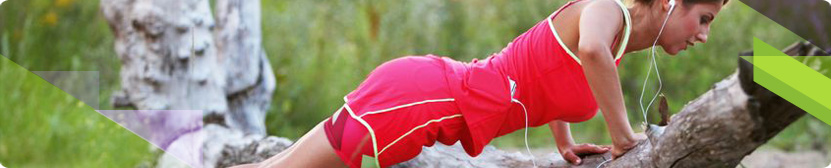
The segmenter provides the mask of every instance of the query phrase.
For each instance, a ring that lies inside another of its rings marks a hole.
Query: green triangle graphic
[[[0,56],[0,94],[4,96],[0,101],[0,117],[0,160],[6,167],[135,167],[146,163],[156,157],[155,150],[151,148],[149,143],[101,115],[89,106],[13,62],[6,57]]]
[[[804,110],[827,124],[831,125],[831,87],[831,79],[816,71],[807,66],[757,38],[754,38],[754,56],[741,58],[752,61],[754,67],[754,81],[764,87]]]

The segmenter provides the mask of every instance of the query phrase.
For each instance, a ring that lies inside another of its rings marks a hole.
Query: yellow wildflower
[[[46,24],[51,26],[55,26],[57,25],[58,17],[57,13],[53,11],[51,11],[46,14],[46,15],[43,16],[42,21]]]

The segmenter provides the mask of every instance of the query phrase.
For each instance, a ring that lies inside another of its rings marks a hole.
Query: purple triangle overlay
[[[740,0],[740,1],[784,27],[826,51],[826,53],[831,53],[831,3],[827,0]]]
[[[154,145],[158,147],[176,158],[192,167],[202,168],[202,146],[205,138],[202,129],[204,125],[203,120],[203,112],[200,110],[98,110],[98,112]]]
[[[46,81],[95,109],[99,109],[99,83],[100,77],[98,71],[30,71]]]

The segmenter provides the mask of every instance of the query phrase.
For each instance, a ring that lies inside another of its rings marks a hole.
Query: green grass
[[[109,95],[118,88],[118,71],[120,64],[113,50],[113,38],[105,21],[98,11],[98,1],[94,0],[77,1],[73,0],[33,0],[29,1],[14,0],[3,3],[0,7],[0,54],[6,56],[0,58],[0,93],[0,117],[0,163],[7,167],[145,167],[153,165],[160,152],[147,142],[96,112],[90,107],[28,71],[100,71],[100,103],[102,109],[111,109],[108,103]]]
[[[0,83],[0,95],[4,95],[0,101],[0,107],[4,107],[0,114],[2,118],[0,122],[0,162],[6,167],[131,167],[151,164],[152,159],[157,155],[147,142],[99,114],[92,108],[20,66],[3,57],[0,57],[0,75],[4,81]]]
[[[277,78],[277,89],[267,117],[268,134],[296,139],[329,115],[342,104],[342,97],[353,89],[377,66],[384,62],[401,56],[435,54],[466,61],[476,58],[481,59],[499,51],[513,39],[547,16],[567,1],[561,0],[530,0],[522,1],[500,0],[479,1],[431,0],[416,1],[268,0],[262,2],[263,43]],[[111,93],[119,88],[119,61],[113,49],[113,38],[95,0],[11,0],[0,6],[0,52],[19,65],[4,60],[0,70],[1,106],[11,110],[0,111],[3,120],[0,125],[0,164],[15,167],[85,167],[89,166],[128,167],[145,164],[156,156],[147,143],[82,105],[76,100],[26,71],[100,71],[100,109],[112,109],[108,102]],[[661,52],[658,59],[671,111],[679,111],[683,105],[709,89],[716,82],[734,72],[738,52],[752,49],[752,37],[757,37],[779,49],[802,39],[738,1],[731,1],[717,17],[712,27],[708,43],[697,46],[672,58]],[[768,143],[769,147],[791,150],[805,150],[828,147],[830,127],[809,116],[801,119]],[[646,69],[647,51],[626,55],[620,67],[621,82],[631,123],[637,124],[643,121],[636,103]],[[606,144],[610,142],[601,114],[594,119],[571,126],[576,142]],[[554,141],[546,126],[529,130],[530,147],[554,147]],[[522,130],[495,140],[493,144],[502,147],[524,147]],[[649,115],[653,123],[658,117],[654,112]]]

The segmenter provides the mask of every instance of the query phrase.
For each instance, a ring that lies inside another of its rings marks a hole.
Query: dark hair
[[[697,3],[712,3],[720,1],[723,1],[723,4],[725,4],[730,0],[682,0],[684,1],[683,4],[685,5],[689,5]],[[651,4],[656,1],[654,0],[633,0],[637,3],[647,4]]]

